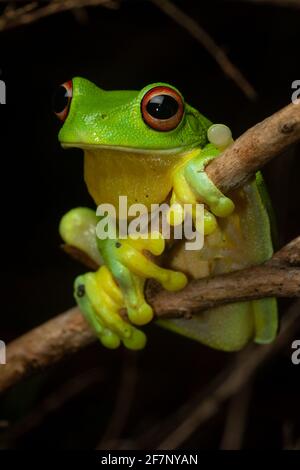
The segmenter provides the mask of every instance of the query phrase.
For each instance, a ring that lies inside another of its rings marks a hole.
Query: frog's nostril
[[[85,294],[85,288],[84,284],[82,284],[78,286],[77,289],[77,296],[79,297],[83,297]]]

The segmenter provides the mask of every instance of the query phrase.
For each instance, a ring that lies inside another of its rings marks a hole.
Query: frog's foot
[[[206,165],[213,159],[219,155],[221,151],[228,147],[233,141],[231,131],[228,127],[223,124],[214,124],[207,130],[207,136],[210,143],[203,148],[196,156],[188,161],[184,169],[184,175],[188,184],[190,185],[191,189],[196,195],[197,199],[205,203],[213,214],[218,217],[226,217],[234,211],[234,203],[227,197],[223,195],[221,191],[217,188],[209,178],[205,170]]]
[[[179,171],[174,179],[173,189],[170,202],[170,209],[168,213],[168,221],[170,225],[174,226],[182,224],[186,216],[188,215],[192,217],[196,230],[204,235],[208,235],[214,232],[217,227],[217,221],[215,216],[205,208],[204,209],[203,216],[197,212],[197,201],[193,193],[190,198],[186,196],[191,194],[190,188],[185,180],[182,176],[183,170]],[[180,197],[183,191],[185,194],[181,199]],[[184,180],[179,183],[178,179]]]
[[[124,299],[121,291],[115,282],[106,266],[102,266],[96,273],[88,273],[78,277],[75,281],[75,297],[82,312],[97,334],[102,344],[108,348],[114,349],[119,346],[121,341],[127,348],[135,350],[142,349],[146,343],[146,337],[144,333],[133,326],[122,318],[120,314],[120,309],[125,307]]]
[[[188,162],[184,170],[184,174],[187,182],[195,193],[198,200],[199,200],[206,204],[214,215],[218,217],[227,217],[234,211],[234,204],[231,199],[222,194],[220,191],[209,178],[205,170],[205,166],[220,153],[209,143],[197,156]]]
[[[123,293],[129,319],[133,323],[137,325],[142,325],[148,323],[153,317],[153,312],[151,307],[146,301],[144,297],[144,288],[145,280],[150,278],[156,280],[166,289],[170,291],[176,291],[182,289],[187,284],[187,278],[183,273],[162,268],[154,263],[145,252],[149,252],[154,255],[159,255],[163,252],[165,244],[163,237],[159,234],[152,234],[147,238],[137,237],[132,237],[114,242],[113,253],[110,250],[110,269],[112,273]]]
[[[216,217],[226,217],[232,213],[234,209],[234,204],[228,197],[224,196],[218,188],[212,182],[205,171],[205,167],[210,161],[218,156],[222,150],[232,143],[231,131],[227,126],[220,124],[215,124],[208,129],[208,139],[212,142],[201,150],[197,149],[193,150],[187,157],[185,163],[177,169],[173,176],[173,191],[171,199],[171,210],[169,214],[169,222],[174,225],[182,223],[184,216],[184,204],[192,204],[192,215],[196,228],[198,228],[195,213],[196,202],[203,202],[210,210],[204,209],[204,226],[203,231],[205,235],[212,233],[217,227]]]
[[[203,221],[198,218],[198,214],[196,210],[197,196],[192,189],[185,176],[185,169],[186,165],[185,165],[178,168],[173,177],[173,189],[170,204],[170,210],[168,214],[168,220],[170,224],[174,226],[182,223],[187,212],[191,213],[194,224],[197,230],[205,235],[208,235],[215,231],[217,227],[217,221],[215,216],[208,210],[204,207]],[[188,161],[189,161],[199,155],[199,151],[197,150],[192,152]]]

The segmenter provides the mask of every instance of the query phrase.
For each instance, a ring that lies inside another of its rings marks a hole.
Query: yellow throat
[[[135,203],[140,203],[145,205],[149,210],[151,204],[160,203],[165,200],[172,188],[172,178],[174,169],[185,160],[186,153],[169,153],[125,151],[116,149],[102,148],[98,149],[85,149],[84,154],[84,176],[89,192],[93,198],[97,205],[104,203],[111,203],[118,211],[119,196],[127,196],[129,206]]]

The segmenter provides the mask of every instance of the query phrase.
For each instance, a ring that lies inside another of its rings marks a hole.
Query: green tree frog
[[[214,124],[184,101],[182,94],[173,86],[163,83],[150,84],[139,91],[105,91],[86,79],[77,77],[59,86],[54,98],[54,111],[63,123],[58,139],[64,148],[77,147],[84,150],[84,177],[88,190],[96,204],[108,203],[118,207],[120,194],[128,197],[128,205],[141,202],[150,210],[151,205],[169,201],[176,204],[179,213],[174,212],[171,223],[175,224],[184,204],[204,203],[204,247],[197,251],[187,251],[183,241],[171,244],[162,237],[99,239],[96,235],[97,217],[94,210],[81,207],[69,211],[60,222],[60,234],[65,242],[87,253],[101,267],[95,272],[89,272],[75,279],[75,297],[82,312],[96,332],[102,344],[109,348],[117,348],[121,342],[128,348],[136,350],[145,347],[146,337],[140,327],[153,319],[153,310],[145,299],[145,283],[147,279],[156,279],[166,290],[175,291],[183,289],[189,279],[206,277],[241,269],[264,261],[272,255],[272,242],[266,190],[259,172],[253,180],[226,196],[210,181],[205,171],[205,165],[232,142],[230,128],[221,124]],[[204,311],[190,319],[183,318],[159,320],[160,325],[216,349],[227,351],[238,351],[251,339],[259,343],[269,343],[275,338],[277,329],[277,301],[272,298],[229,304]],[[128,319],[119,313],[126,308]]]

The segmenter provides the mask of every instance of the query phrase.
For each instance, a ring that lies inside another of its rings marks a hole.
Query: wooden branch
[[[265,297],[300,297],[300,236],[277,253],[268,261],[261,265],[226,274],[204,279],[191,281],[184,290],[174,293],[162,291],[156,296],[151,303],[158,317],[164,317],[189,316],[202,310],[223,304],[237,301],[250,300]]]
[[[230,190],[242,185],[252,174],[267,163],[275,156],[284,150],[290,145],[300,140],[300,104],[291,104],[287,106],[250,129],[237,139],[229,148],[224,151],[222,155],[208,164],[206,168],[207,173],[211,179],[222,192],[226,193]]]
[[[192,282],[183,290],[172,294],[165,291],[158,292],[150,302],[154,308],[157,317],[180,315],[189,316],[194,313],[207,308],[232,301],[253,299],[270,296],[280,296],[300,297],[300,269],[297,265],[300,260],[300,236],[280,251],[270,260],[263,265],[208,279],[196,280]],[[34,372],[59,361],[68,355],[81,349],[96,339],[77,307],[75,307],[29,332],[11,343],[7,349],[7,364],[0,369],[0,391],[4,391],[18,381]]]
[[[75,307],[54,318],[15,340],[7,347],[6,365],[0,365],[0,392],[8,388],[34,372],[40,370],[61,360],[67,355],[74,353],[96,340],[95,336],[77,307]]]
[[[263,265],[218,277],[194,281],[183,291],[173,294],[163,291],[151,300],[157,315],[171,315],[175,312],[185,316],[201,309],[227,302],[270,296],[300,296],[299,251],[299,237]],[[271,158],[291,144],[300,140],[300,105],[291,104],[248,131],[218,158],[207,167],[207,171],[215,183],[225,192],[240,185]],[[73,308],[12,342],[7,349],[7,364],[0,367],[0,391],[4,390],[28,375],[60,360],[68,354],[79,350],[96,339],[77,308]]]

